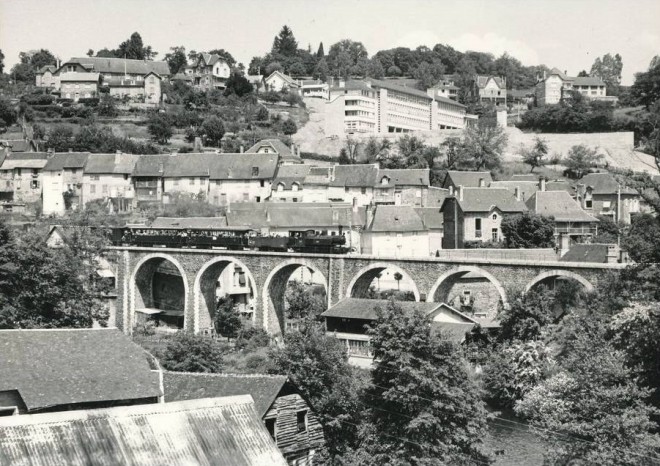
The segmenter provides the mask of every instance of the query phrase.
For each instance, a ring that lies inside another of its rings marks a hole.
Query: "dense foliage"
[[[554,218],[543,216],[528,212],[517,215],[504,216],[501,223],[501,228],[504,239],[505,246],[508,248],[552,248],[555,246],[554,231]]]
[[[163,368],[167,370],[183,372],[191,372],[214,373],[221,372],[223,367],[223,356],[226,351],[225,346],[213,339],[208,337],[193,335],[183,332],[179,332],[169,341],[166,348],[161,361]]]

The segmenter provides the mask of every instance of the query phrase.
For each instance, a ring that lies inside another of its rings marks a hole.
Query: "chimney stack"
[[[449,195],[454,195],[454,188],[451,184],[449,187]]]
[[[546,178],[544,177],[540,177],[539,180],[539,189],[541,192],[545,192],[546,190]]]
[[[365,228],[369,228],[373,220],[373,206],[371,203],[366,206],[366,223]]]
[[[240,153],[244,153],[244,146],[242,145],[240,145],[239,150]]]
[[[461,185],[460,184],[457,188],[457,196],[459,201],[463,201],[463,197],[464,187]]]
[[[357,213],[358,211],[358,204],[357,197],[353,197],[352,202],[352,209],[353,213]]]
[[[521,200],[520,193],[520,189],[519,187],[515,187],[514,189],[514,193],[516,200],[520,201]]]

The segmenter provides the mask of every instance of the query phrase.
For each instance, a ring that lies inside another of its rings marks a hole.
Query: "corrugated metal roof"
[[[30,464],[34,466],[47,465],[133,465],[137,466],[188,465],[208,465],[221,466],[264,465],[283,466],[287,464],[256,412],[250,396],[227,397],[103,409],[4,417],[0,419],[0,465]]]
[[[345,298],[340,301],[321,314],[324,317],[350,318],[366,320],[376,320],[377,316],[376,309],[386,310],[389,300],[356,298]],[[430,313],[441,307],[441,303],[405,301],[397,301],[397,304],[405,311],[411,311],[416,310],[426,314]]]
[[[221,374],[208,374],[173,372],[165,371],[164,376],[164,389],[166,402],[187,400],[203,398],[242,395],[251,395],[254,401],[256,410],[260,417],[263,417],[270,408],[287,381],[287,377],[283,375]]]
[[[80,403],[156,397],[160,395],[158,380],[150,371],[146,355],[142,349],[117,329],[65,329],[59,330],[1,330],[0,336],[0,390],[18,390],[29,411],[55,406]]]

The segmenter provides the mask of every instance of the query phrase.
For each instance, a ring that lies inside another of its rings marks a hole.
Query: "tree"
[[[325,301],[321,295],[314,293],[313,288],[305,285],[297,281],[290,281],[285,294],[285,300],[287,304],[287,318],[297,320],[309,318],[317,318],[320,314],[326,310]]]
[[[1,49],[0,50],[0,75],[3,74],[4,70],[4,60],[5,56]]]
[[[487,429],[488,415],[478,389],[467,374],[459,348],[439,334],[432,332],[430,321],[419,311],[406,312],[395,302],[390,300],[386,309],[378,312],[378,321],[369,332],[375,364],[372,374],[372,383],[364,395],[373,427],[370,438],[366,439],[363,447],[370,455],[370,464],[451,464],[464,464],[466,458],[479,462],[488,462],[488,456],[478,447]]]
[[[320,42],[316,55],[316,56],[318,59],[322,59],[325,55],[324,51],[323,42]]]
[[[52,128],[49,132],[47,138],[47,147],[59,152],[64,152],[73,147],[74,134],[71,126],[59,125]]]
[[[618,54],[612,55],[608,53],[601,58],[597,57],[590,71],[590,76],[599,77],[607,84],[607,95],[618,95],[623,65],[621,56]]]
[[[282,127],[282,131],[285,135],[290,136],[296,133],[298,129],[296,124],[292,119],[288,119],[283,122]]]
[[[396,280],[397,284],[397,290],[400,290],[400,282],[403,278],[403,276],[401,273],[397,272],[394,275],[394,279]]]
[[[298,49],[298,44],[290,28],[286,25],[284,25],[277,36],[274,39],[271,54],[275,55],[278,54],[288,57],[294,57]]]
[[[314,78],[322,80],[324,82],[326,82],[330,71],[327,62],[325,58],[321,58],[316,65],[314,69],[313,74]]]
[[[104,94],[101,98],[98,105],[97,109],[99,116],[116,117],[118,113],[117,107],[114,98],[108,94]]]
[[[444,66],[439,62],[431,63],[423,62],[413,71],[413,77],[418,80],[417,84],[417,88],[425,91],[437,84],[440,79],[444,76],[445,70]]]
[[[522,248],[551,248],[555,247],[554,231],[555,222],[553,217],[548,217],[528,212],[521,214],[504,216],[501,223],[501,227],[504,238],[505,247],[513,249]]]
[[[164,369],[172,371],[185,372],[216,373],[222,372],[223,366],[223,355],[226,351],[224,346],[212,338],[180,332],[174,335],[167,345],[161,362]]]
[[[160,114],[156,114],[148,120],[147,128],[149,133],[155,141],[162,144],[167,144],[173,133],[172,126],[168,117]]]
[[[525,293],[520,294],[510,301],[508,308],[502,309],[498,315],[501,325],[500,340],[506,342],[535,340],[539,338],[543,329],[549,325],[557,322],[563,317],[564,309],[555,310],[556,293],[543,286],[537,286]]]
[[[0,98],[0,126],[10,126],[14,124],[17,120],[17,113],[13,106],[11,105],[10,101],[4,98]]]
[[[294,62],[287,70],[289,75],[295,77],[305,76],[307,72],[305,65],[301,62]]]
[[[366,71],[366,76],[371,77],[377,79],[382,79],[385,75],[385,70],[383,66],[379,60],[373,57],[369,62]]]
[[[530,165],[530,172],[533,172],[535,168],[540,167],[544,165],[544,159],[547,155],[549,151],[548,146],[546,141],[537,136],[535,139],[535,144],[531,150],[523,149],[522,156],[523,154],[523,163]]]
[[[598,153],[597,149],[591,149],[581,143],[572,147],[569,151],[568,156],[563,163],[567,168],[567,172],[574,177],[578,179],[582,178],[587,173],[589,169],[595,166],[597,162],[603,158],[603,155]]]
[[[583,70],[579,72],[577,76],[580,77],[589,77],[589,75],[586,70]]]
[[[640,214],[633,217],[631,226],[624,238],[623,243],[631,258],[636,262],[644,264],[651,264],[660,263],[660,248],[657,247],[660,242],[660,222],[656,216],[651,214]]]
[[[368,59],[368,53],[364,45],[360,42],[353,41],[349,39],[344,39],[332,45],[329,50],[327,57],[328,63],[334,75],[338,77],[341,76],[345,78],[349,77],[351,68],[362,62],[364,65],[364,60]]]
[[[25,82],[34,85],[36,72],[45,65],[54,65],[58,62],[53,54],[47,49],[40,49],[38,50],[31,50],[27,52],[19,52],[19,63],[12,68],[11,73],[15,78],[16,81]]]
[[[498,168],[501,164],[501,160],[502,154],[506,147],[508,139],[507,135],[500,126],[491,127],[479,124],[474,126],[469,127],[464,130],[463,151],[465,157],[473,163],[476,170],[486,169],[491,170]]]
[[[265,122],[268,121],[269,117],[269,113],[267,108],[262,105],[261,105],[258,110],[255,116],[257,121]]]
[[[225,129],[223,121],[219,118],[215,116],[210,116],[204,120],[200,129],[200,132],[206,144],[215,147],[220,147],[222,139],[225,133]]]
[[[214,327],[219,334],[229,339],[233,338],[237,338],[242,328],[243,324],[239,313],[235,310],[233,302],[230,297],[223,297],[218,300],[214,317]]]
[[[379,140],[372,136],[368,140],[364,148],[364,154],[366,158],[367,163],[374,163],[383,158],[387,158],[389,154],[391,147],[391,141],[388,139],[383,139]]]
[[[358,139],[347,137],[344,146],[341,150],[344,151],[345,156],[349,162],[349,164],[353,164],[357,163],[359,150],[361,143]]]
[[[185,46],[176,46],[170,48],[171,52],[165,55],[164,59],[168,64],[171,74],[174,75],[182,71],[187,65],[187,59],[185,50]]]
[[[271,74],[276,71],[283,71],[284,69],[280,63],[276,61],[269,63],[265,68],[265,76],[269,76]]]
[[[237,72],[233,72],[230,76],[226,83],[226,87],[224,93],[225,97],[235,93],[238,97],[242,97],[249,94],[253,92],[254,89],[251,83],[241,74]]]
[[[630,90],[631,97],[638,105],[644,105],[648,110],[656,102],[660,100],[660,62],[645,72],[637,73],[635,76],[635,81]]]
[[[583,310],[566,317],[555,336],[562,348],[557,359],[558,366],[553,375],[526,394],[523,400],[517,404],[515,409],[518,414],[529,419],[533,425],[543,429],[562,432],[566,437],[574,437],[582,441],[557,441],[546,457],[547,464],[564,464],[568,461],[577,461],[586,464],[609,464],[638,465],[649,464],[649,456],[656,457],[660,442],[652,416],[657,416],[660,412],[646,403],[651,391],[640,387],[635,382],[632,372],[626,367],[624,355],[616,349],[607,337],[607,328],[603,316]]]
[[[328,449],[331,455],[341,454],[350,448],[356,447],[359,442],[357,426],[363,421],[363,406],[359,398],[365,383],[362,372],[349,365],[346,350],[340,341],[333,337],[327,336],[321,325],[310,322],[298,332],[288,333],[285,337],[283,346],[273,350],[272,357],[276,364],[278,373],[288,374],[291,380],[300,391],[301,396],[313,407],[323,427]]]
[[[236,64],[236,60],[229,51],[221,48],[219,49],[214,49],[209,51],[208,53],[214,55],[212,54],[218,55],[221,59],[225,60],[230,68],[233,68]]]
[[[60,248],[55,249],[47,246],[43,237],[38,233],[31,233],[15,236],[2,221],[0,225],[0,329],[38,328],[90,328],[95,322],[105,327],[109,314],[107,309],[96,297],[106,290],[102,283],[96,281],[96,260],[104,255],[103,248],[106,244],[102,235],[88,229],[73,228],[69,240]]]
[[[153,52],[151,46],[145,46],[140,34],[138,32],[134,32],[129,39],[123,42],[119,45],[118,49],[114,51],[116,57],[123,58],[141,60],[150,60],[154,58],[157,53]]]
[[[388,76],[397,77],[402,75],[402,70],[398,67],[396,65],[392,65],[387,69],[386,74]]]

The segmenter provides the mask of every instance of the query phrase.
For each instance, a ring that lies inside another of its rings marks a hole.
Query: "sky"
[[[19,52],[46,47],[62,60],[85,55],[88,49],[115,48],[135,31],[160,54],[155,59],[162,59],[170,47],[181,45],[199,51],[224,48],[246,66],[253,56],[269,52],[274,37],[285,23],[291,28],[301,47],[311,46],[314,52],[323,41],[326,54],[333,43],[346,38],[362,42],[371,55],[382,49],[405,46],[448,44],[460,51],[475,50],[492,53],[497,56],[507,51],[527,65],[545,64],[575,75],[582,69],[589,71],[596,57],[609,53],[619,53],[623,58],[623,84],[632,84],[635,72],[646,71],[653,56],[660,53],[660,0],[358,0],[0,0],[0,48],[6,56],[5,63],[9,68],[17,62]]]

